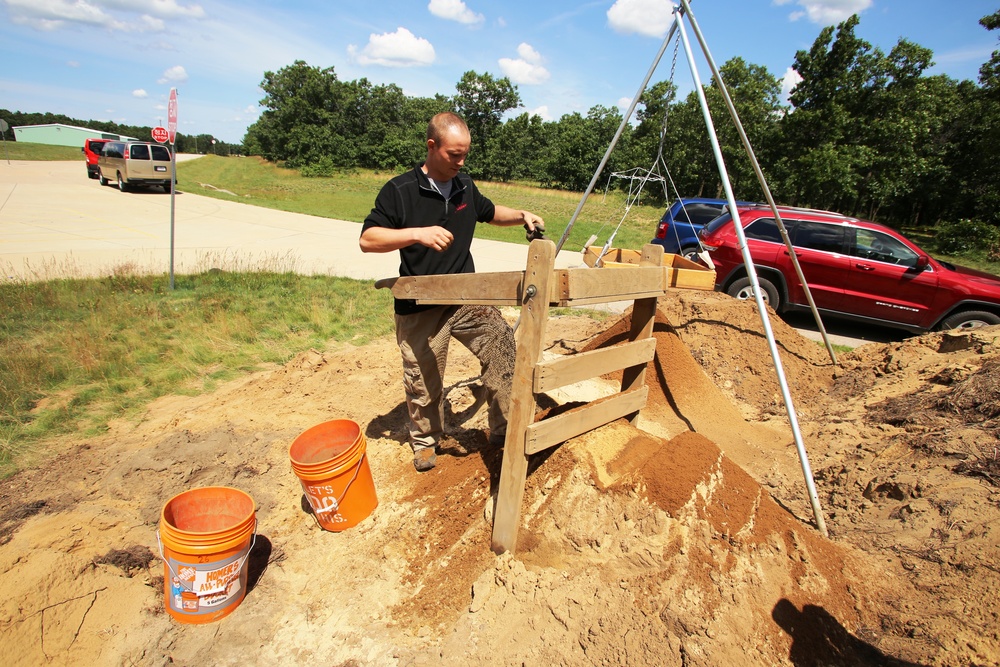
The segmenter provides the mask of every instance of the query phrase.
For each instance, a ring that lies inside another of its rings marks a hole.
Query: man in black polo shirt
[[[480,193],[469,175],[460,172],[472,143],[468,128],[461,116],[450,112],[435,115],[427,125],[427,161],[384,185],[364,223],[359,243],[363,252],[400,252],[400,276],[471,273],[475,271],[471,248],[477,221],[504,226],[524,225],[529,233],[545,229],[542,219],[532,213],[495,204]],[[494,306],[418,306],[413,300],[395,299],[396,335],[403,359],[404,383],[410,422],[410,443],[414,453],[414,467],[421,472],[435,467],[436,448],[443,434],[443,378],[449,339],[453,336],[478,357],[482,367],[482,380],[489,403],[490,444],[502,445],[505,437],[515,348],[513,331]]]

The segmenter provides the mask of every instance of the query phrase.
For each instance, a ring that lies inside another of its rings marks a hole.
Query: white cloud
[[[608,22],[614,31],[625,34],[632,33],[654,37],[663,37],[669,28],[670,24],[673,20],[671,3],[666,0],[617,0],[607,12]]]
[[[368,45],[359,50],[353,45],[348,46],[348,53],[357,62],[362,65],[374,64],[389,67],[403,67],[428,65],[434,62],[436,57],[434,48],[429,41],[423,38],[418,38],[405,28],[399,27],[395,33],[370,34]]]
[[[852,15],[866,10],[872,6],[874,0],[773,0],[774,4],[780,6],[793,2],[803,9],[794,11],[789,14],[789,20],[794,21],[807,17],[810,22],[821,25],[832,25],[844,21]]]
[[[140,30],[147,32],[160,32],[164,31],[166,26],[163,19],[154,17],[147,15],[140,16],[140,21],[138,26]]]
[[[177,65],[164,71],[160,79],[156,82],[160,84],[173,83],[182,83],[188,81],[188,74],[183,66]]]
[[[541,117],[544,121],[548,122],[553,120],[551,113],[547,105],[542,105],[534,109],[528,111],[529,116],[533,116],[536,115]]]
[[[175,0],[96,0],[103,6],[128,12],[154,15],[166,18],[201,18],[205,16],[205,11],[200,5],[192,4],[186,6],[178,4]]]
[[[790,67],[788,67],[782,79],[782,100],[787,101],[792,89],[804,79],[797,71]]]
[[[124,30],[131,27],[144,31],[161,31],[165,29],[164,18],[201,18],[206,14],[200,5],[181,6],[172,0],[3,0],[8,9],[12,22],[44,31],[54,31],[71,24],[105,28],[115,30]],[[109,10],[115,10],[127,16],[118,16]],[[138,15],[135,19],[129,15]]]
[[[475,25],[483,23],[485,19],[483,15],[476,13],[469,9],[463,0],[429,0],[428,9],[433,15],[443,19],[450,20],[469,25]]]
[[[79,61],[71,60],[66,63],[69,67],[74,68],[78,68],[81,66],[80,65]]]
[[[132,91],[132,97],[140,99],[144,99],[148,97],[147,91],[143,89],[137,89]]]
[[[617,105],[619,109],[623,112],[628,109],[632,101],[632,97],[623,97],[618,99]]]
[[[502,58],[498,61],[500,68],[504,75],[510,78],[513,83],[527,85],[536,85],[546,82],[550,77],[550,73],[542,64],[542,56],[532,47],[526,43],[522,43],[517,47],[519,59]]]
[[[56,30],[70,23],[113,28],[120,27],[124,25],[98,7],[84,0],[71,1],[67,0],[5,0],[12,21],[18,24],[27,25],[36,29],[46,31]]]

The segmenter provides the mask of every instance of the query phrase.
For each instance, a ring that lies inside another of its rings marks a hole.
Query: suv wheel
[[[943,330],[952,329],[968,329],[1000,324],[1000,317],[991,312],[970,310],[956,313],[946,318],[939,327]]]
[[[698,255],[700,248],[697,246],[686,246],[680,250],[679,255],[684,258],[696,262],[700,262]]]
[[[109,185],[109,180],[104,177],[103,172],[99,171],[98,173],[98,177],[100,185],[105,186]]]
[[[117,181],[118,187],[121,192],[127,192],[129,189],[129,187],[123,179],[120,171],[117,175]]]
[[[727,294],[739,300],[748,300],[754,298],[753,290],[749,277],[743,277],[733,282],[727,290]],[[775,285],[765,278],[758,277],[758,282],[763,293],[764,302],[777,312],[780,306],[780,299],[778,291]]]

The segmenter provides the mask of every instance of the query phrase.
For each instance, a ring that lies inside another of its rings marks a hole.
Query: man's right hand
[[[418,242],[427,247],[437,251],[442,252],[450,246],[454,239],[453,234],[445,228],[438,226],[433,227],[419,228],[418,238]]]
[[[360,237],[360,248],[364,253],[372,252],[381,253],[394,251],[417,244],[422,245],[440,252],[446,250],[452,243],[454,238],[451,232],[441,226],[429,227],[406,228],[398,229],[372,226],[366,229]]]

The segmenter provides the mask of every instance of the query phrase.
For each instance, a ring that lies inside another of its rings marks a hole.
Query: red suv
[[[964,328],[1000,324],[1000,277],[934,259],[896,231],[878,224],[828,212],[805,209],[778,208],[817,308],[831,315],[895,327],[918,333],[936,329]],[[777,311],[808,309],[808,302],[770,208],[757,205],[738,209],[751,256],[765,300]],[[704,227],[699,237],[716,265],[717,279],[716,288],[742,300],[754,296],[738,245],[731,215],[727,212]]]

